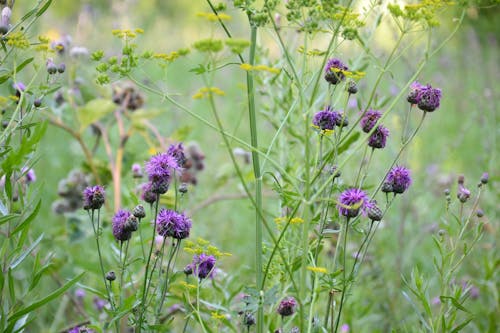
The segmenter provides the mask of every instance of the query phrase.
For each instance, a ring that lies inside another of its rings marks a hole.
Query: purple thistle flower
[[[340,329],[340,332],[343,333],[348,333],[350,330],[350,328],[348,324],[343,324]]]
[[[369,138],[368,145],[369,146],[375,149],[380,149],[385,147],[387,138],[389,135],[389,130],[385,127],[381,125],[376,128],[376,129]]]
[[[392,192],[396,194],[400,194],[408,189],[412,182],[410,173],[409,169],[402,166],[395,166],[390,170],[386,179],[385,183],[389,184],[392,188]]]
[[[337,206],[340,215],[350,218],[356,217],[359,213],[361,209],[364,215],[371,205],[369,199],[367,195],[363,190],[356,188],[352,188],[342,192],[339,198]]]
[[[463,203],[467,202],[470,197],[471,193],[470,190],[469,190],[462,185],[459,185],[459,186],[457,194],[457,198]]]
[[[23,167],[21,171],[21,172],[25,174],[25,180],[27,184],[35,182],[37,178],[36,177],[35,171],[31,168],[29,168]]]
[[[93,300],[94,305],[96,309],[100,312],[103,310],[106,304],[106,301],[96,296],[95,296]]]
[[[176,143],[178,144],[174,144],[170,145],[166,153],[175,158],[176,161],[178,166],[183,167],[185,164],[187,160],[182,143]]]
[[[334,58],[330,59],[329,59],[326,65],[324,70],[325,72],[325,80],[331,84],[335,85],[344,80],[345,76],[343,72],[344,71],[348,70],[348,68],[341,60]]]
[[[204,253],[200,253],[202,254],[193,256],[193,262],[189,265],[193,274],[199,278],[200,280],[209,277],[213,277],[215,264],[216,264],[216,258],[212,255],[207,255]]]
[[[142,168],[140,164],[136,163],[134,163],[131,168],[132,172],[133,178],[142,178],[143,176]]]
[[[75,296],[78,300],[82,300],[84,298],[86,294],[85,290],[81,289],[81,288],[75,290]]]
[[[339,115],[338,113],[332,110],[330,106],[327,106],[325,109],[320,111],[315,114],[312,121],[314,125],[319,127],[322,130],[333,130],[333,129],[336,125]]]
[[[368,133],[371,131],[376,124],[379,119],[380,119],[382,115],[381,111],[369,109],[362,118],[360,122],[361,127],[363,131],[363,132]]]
[[[416,104],[418,104],[420,97],[420,92],[422,88],[424,88],[423,84],[422,86],[417,80],[410,85],[410,91],[407,97],[407,101],[413,105]]]
[[[182,213],[178,213],[172,210],[164,209],[162,208],[158,214],[157,219],[157,230],[159,235],[166,237],[172,237],[180,240],[189,237],[190,229],[192,224],[191,220]]]
[[[428,112],[432,112],[440,106],[440,100],[442,96],[441,90],[436,88],[432,88],[430,84],[425,87],[421,88],[418,98],[418,108],[424,111]]]
[[[112,231],[113,235],[117,241],[121,241],[121,242],[129,240],[131,238],[132,232],[127,224],[130,216],[133,216],[129,211],[120,209],[113,217],[112,220]]]
[[[289,316],[293,315],[296,311],[297,303],[296,299],[293,297],[285,297],[280,303],[278,307],[277,311],[282,317]]]
[[[88,187],[83,191],[83,195],[84,201],[83,207],[85,210],[89,210],[100,209],[104,203],[105,201],[105,191],[103,187],[99,185],[95,185],[97,186],[92,186]]]
[[[151,158],[146,164],[145,168],[152,186],[151,185],[151,190],[155,193],[163,194],[168,190],[168,186],[170,183],[172,171],[179,168],[176,158],[167,153],[162,153],[151,157]]]
[[[156,203],[157,195],[157,194],[152,191],[152,184],[153,183],[150,182],[142,184],[141,189],[141,199],[146,202],[150,204],[153,204],[155,201]]]

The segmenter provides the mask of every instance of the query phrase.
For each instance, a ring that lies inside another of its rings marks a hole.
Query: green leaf
[[[0,217],[0,225],[1,225],[10,221],[11,220],[16,218],[20,216],[19,214],[11,214],[7,215]]]
[[[105,99],[93,99],[84,106],[78,109],[78,118],[80,125],[80,132],[83,132],[88,126],[97,121],[101,119],[108,114],[115,110],[116,106],[111,100]]]
[[[28,306],[16,312],[8,317],[8,322],[16,321],[23,316],[28,313],[32,312],[40,307],[57,298],[69,289],[74,285],[84,276],[85,272],[82,272],[74,278],[61,287],[42,299],[34,302]]]
[[[14,229],[12,233],[13,235],[22,230],[29,225],[38,214],[39,211],[41,206],[41,199],[40,199],[37,204],[35,208],[29,216],[21,223]]]
[[[48,0],[46,4],[42,7],[40,8],[36,14],[37,17],[40,17],[49,7],[52,2],[52,0]]]
[[[440,298],[441,302],[445,302],[446,300],[450,300],[453,305],[454,306],[458,309],[459,309],[465,312],[470,313],[470,311],[461,304],[460,303],[456,298],[449,296],[440,296]]]
[[[16,301],[16,296],[15,291],[14,280],[12,274],[12,270],[10,267],[8,270],[7,276],[8,274],[8,286],[11,303],[15,303]]]
[[[15,269],[19,264],[23,262],[26,257],[36,248],[43,238],[44,234],[42,233],[33,243],[33,244],[22,253],[14,260],[12,262],[10,265],[11,270],[12,269]]]
[[[17,73],[19,72],[26,66],[34,60],[33,56],[32,58],[29,58],[24,61],[19,65],[15,68],[15,72]]]
[[[354,132],[346,141],[346,142],[341,145],[338,149],[338,154],[340,154],[345,151],[349,149],[351,145],[355,143],[360,137],[361,136],[360,132]]]
[[[465,321],[461,323],[452,330],[451,333],[455,333],[460,331],[463,328],[469,324],[473,319],[473,317],[471,317],[465,320]]]

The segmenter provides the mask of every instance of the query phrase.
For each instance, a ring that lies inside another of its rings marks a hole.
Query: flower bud
[[[348,82],[348,86],[347,90],[349,94],[356,94],[358,92],[358,88],[356,82],[355,82],[351,80],[351,81]]]
[[[141,205],[137,205],[133,210],[133,216],[134,216],[139,219],[144,218],[146,215],[144,207]]]
[[[116,275],[114,271],[109,271],[106,275],[106,280],[110,281],[111,282],[115,280],[116,280]]]
[[[485,174],[484,172],[480,180],[482,184],[487,184],[489,180],[489,174],[485,172]]]
[[[50,59],[48,59],[46,65],[47,72],[51,75],[56,73],[58,70],[58,69],[54,62]]]
[[[61,63],[57,68],[57,72],[62,73],[64,73],[66,68],[65,64],[63,63]]]

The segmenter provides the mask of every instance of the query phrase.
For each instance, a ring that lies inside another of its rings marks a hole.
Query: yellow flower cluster
[[[144,30],[139,28],[136,29],[132,31],[131,29],[116,29],[112,30],[112,34],[117,37],[124,39],[132,39],[136,37],[138,33],[139,34],[143,34],[144,32]]]
[[[306,52],[307,57],[308,56],[324,56],[326,52],[318,49],[313,49]],[[297,49],[298,52],[303,54],[304,52],[304,48],[305,47],[301,46]]]
[[[270,67],[265,65],[257,65],[253,66],[247,63],[244,63],[240,65],[240,68],[246,71],[266,71],[270,73],[277,74],[279,74],[281,70],[277,68]]]
[[[163,60],[167,62],[172,62],[178,58],[186,55],[189,53],[189,49],[180,49],[177,51],[173,51],[167,54],[168,53],[156,53],[151,56],[154,58]]]
[[[180,285],[185,288],[189,290],[192,290],[197,288],[197,286],[193,284],[190,284],[185,281],[180,281]]]
[[[25,49],[29,47],[31,45],[30,44],[24,33],[18,31],[10,34],[6,37],[7,41],[6,42],[7,45],[17,48],[21,49]]]
[[[187,253],[194,254],[198,255],[204,253],[209,255],[213,255],[217,259],[221,257],[227,256],[231,256],[233,254],[226,252],[222,252],[216,247],[210,244],[210,242],[202,238],[198,238],[196,241],[186,240],[185,243],[184,251],[189,252]]]
[[[310,271],[315,273],[319,273],[326,274],[328,272],[326,268],[322,267],[308,266],[305,268]]]
[[[202,87],[204,88],[200,88],[197,93],[196,93],[191,97],[194,99],[201,99],[208,96],[210,94],[215,94],[220,96],[224,96],[225,94],[225,92],[219,88],[215,87]]]
[[[330,70],[337,73],[341,72],[346,77],[356,80],[363,78],[366,74],[365,72],[357,71],[349,71],[334,67],[331,67]]]
[[[279,224],[288,222],[289,218],[290,217],[284,216],[286,217],[278,217],[274,219],[275,223]],[[300,224],[304,222],[304,221],[302,218],[298,217],[294,217],[290,220],[290,224]]]
[[[322,132],[322,135],[326,136],[330,136],[336,131],[328,129],[321,130],[319,126],[312,124],[314,125],[311,125],[313,128],[317,130]]]
[[[35,50],[38,51],[47,52],[51,52],[50,45],[49,46],[50,40],[50,38],[49,37],[40,35],[39,37],[38,35],[39,44],[35,46]]]
[[[225,319],[226,317],[226,315],[222,314],[218,314],[220,313],[213,311],[215,312],[211,312],[211,315],[212,319],[219,320]]]
[[[213,13],[200,12],[196,14],[199,17],[204,18],[212,22],[220,20],[225,21],[231,20],[231,16],[228,15],[224,13],[218,13],[218,15],[217,15]]]

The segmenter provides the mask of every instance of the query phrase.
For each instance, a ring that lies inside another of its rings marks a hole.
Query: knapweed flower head
[[[387,187],[392,189],[391,193],[392,192],[396,194],[400,194],[404,192],[408,189],[412,182],[412,181],[409,169],[402,166],[394,166],[389,172],[384,183],[388,184]]]
[[[352,188],[342,192],[339,198],[337,206],[340,215],[345,216],[349,218],[353,218],[357,216],[360,211],[365,214],[370,205],[369,199],[367,195],[363,190],[356,188]]]
[[[417,104],[420,109],[427,112],[432,112],[440,106],[440,100],[442,96],[441,90],[437,88],[432,88],[430,84],[426,86],[421,88],[420,91]]]
[[[180,240],[189,237],[191,227],[192,223],[190,219],[182,213],[167,209],[161,209],[157,217],[157,228],[158,234],[164,237],[172,237]]]
[[[141,199],[146,202],[150,204],[153,204],[157,199],[157,194],[152,191],[152,183],[150,182],[148,182],[141,185]]]
[[[410,85],[410,91],[407,97],[407,101],[413,105],[418,104],[419,100],[420,93],[421,89],[425,86],[421,85],[417,80]]]
[[[371,135],[369,138],[368,145],[369,146],[375,149],[380,149],[385,147],[387,138],[389,135],[389,130],[385,127],[381,125],[376,128],[376,129]]]
[[[172,171],[180,168],[175,157],[167,153],[161,153],[151,157],[151,158],[146,164],[145,168],[149,179],[151,183],[151,190],[155,193],[163,194],[168,190],[168,186],[170,183]]]
[[[89,210],[100,209],[104,203],[105,201],[105,191],[103,187],[99,185],[95,185],[97,186],[91,186],[86,188],[83,192],[83,196],[84,202],[83,207],[85,210]]]
[[[209,255],[202,253],[198,255],[194,255],[192,263],[188,265],[191,269],[193,275],[199,278],[200,280],[209,277],[213,277],[214,273],[214,268],[216,263],[216,259],[213,255]]]
[[[341,60],[334,58],[330,59],[329,59],[325,67],[325,80],[331,84],[335,85],[344,80],[346,75],[342,72],[348,70],[348,68]]]
[[[178,144],[173,144],[169,146],[167,152],[170,156],[174,157],[179,167],[183,167],[185,164],[187,160],[185,153],[185,151],[182,143],[176,143]]]
[[[131,168],[133,178],[141,178],[143,177],[143,173],[141,165],[138,163],[134,163]]]
[[[117,241],[121,241],[121,242],[129,240],[131,238],[132,232],[127,225],[130,216],[133,216],[129,211],[120,209],[113,217],[112,220],[112,231],[113,235]]]
[[[286,298],[282,299],[278,307],[277,312],[283,317],[290,316],[294,314],[296,310],[297,304],[297,300],[293,297],[284,297]]]
[[[331,107],[327,106],[325,109],[320,111],[315,114],[312,121],[314,125],[318,127],[322,130],[333,130],[337,123],[337,121],[340,116],[341,115],[337,112],[333,111]]]
[[[363,132],[368,133],[371,131],[376,124],[379,119],[380,119],[382,115],[381,111],[369,109],[361,119],[360,123],[361,129],[362,127]]]
[[[470,190],[469,190],[462,185],[459,185],[458,191],[457,193],[457,197],[461,203],[463,203],[467,202],[470,197],[471,193]]]

